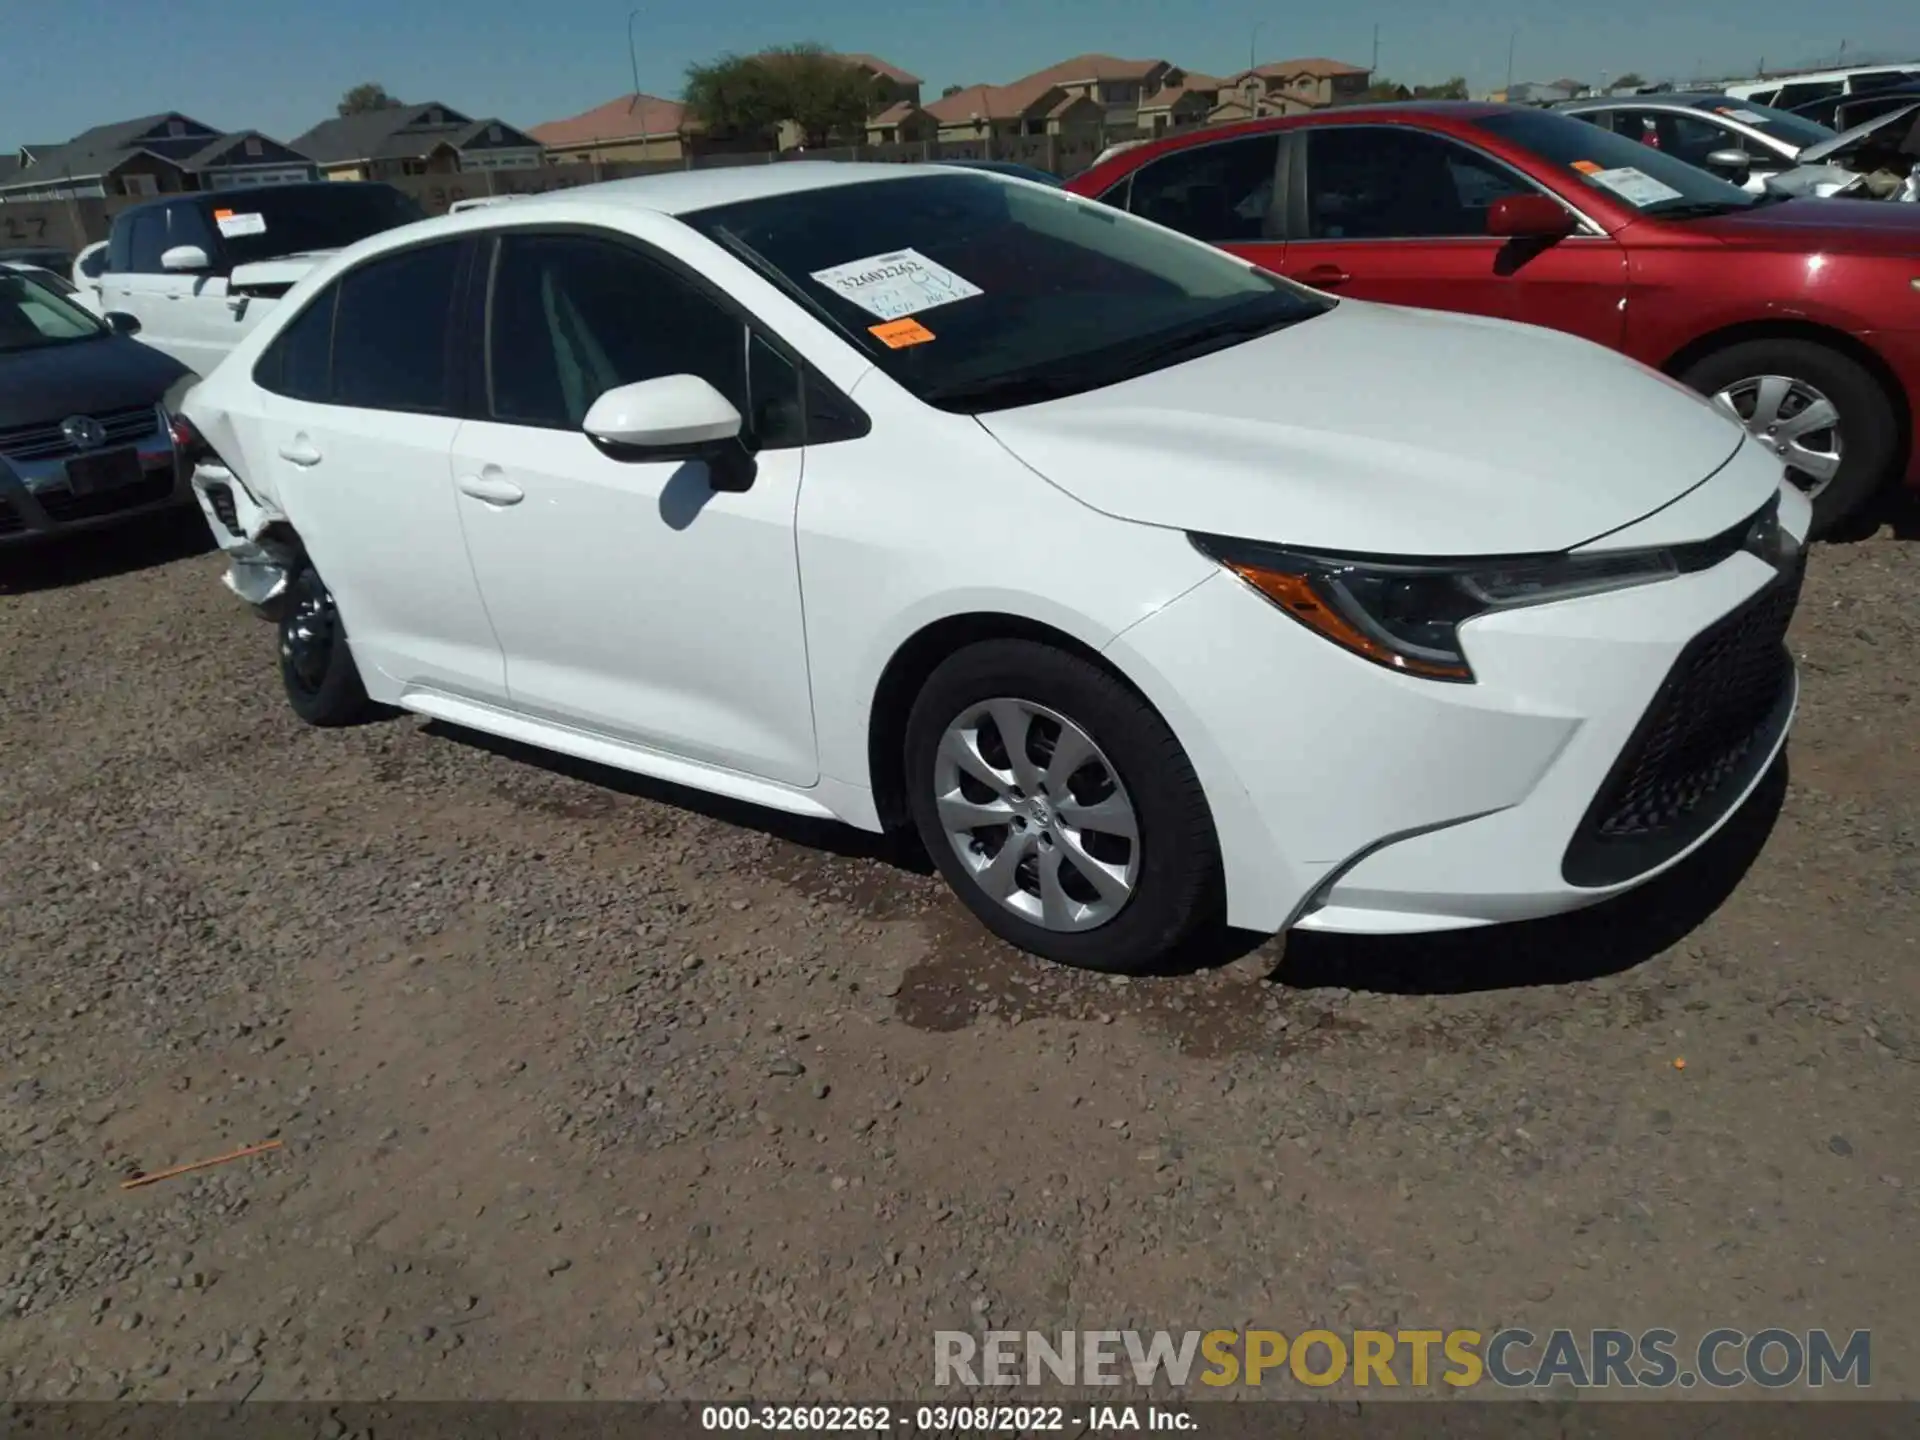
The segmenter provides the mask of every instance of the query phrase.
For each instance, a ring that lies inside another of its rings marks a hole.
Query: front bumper
[[[1529,919],[1587,906],[1640,885],[1691,854],[1737,812],[1787,738],[1798,686],[1778,638],[1793,605],[1776,594],[1798,578],[1743,550],[1714,567],[1648,586],[1484,616],[1464,632],[1477,683],[1454,686],[1402,676],[1360,660],[1305,630],[1230,575],[1215,576],[1123,635],[1108,652],[1146,687],[1186,745],[1213,806],[1227,877],[1229,921],[1269,933],[1289,927],[1359,933],[1423,932]],[[1767,650],[1777,667],[1747,686],[1766,693],[1744,745],[1716,751],[1700,736],[1656,754],[1644,725],[1703,641],[1761,610],[1774,631],[1749,637],[1747,658]],[[1683,827],[1659,827],[1661,805],[1685,812]],[[1632,761],[1648,761],[1634,789]]]
[[[133,449],[141,476],[137,482],[88,494],[76,493],[69,482],[67,464],[82,452],[40,445],[24,451],[0,450],[0,548],[27,545],[69,534],[124,523],[189,502],[189,483],[179,460],[164,410],[155,405],[150,426],[135,433],[116,432],[113,442],[102,450]]]

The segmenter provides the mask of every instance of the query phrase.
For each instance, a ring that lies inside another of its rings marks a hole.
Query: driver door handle
[[[303,468],[309,468],[319,464],[322,458],[320,453],[305,436],[299,436],[292,444],[279,447],[279,456],[290,463]]]
[[[524,497],[525,492],[521,487],[496,473],[483,473],[479,475],[462,476],[457,481],[458,488],[465,494],[494,506],[505,506],[519,503]]]
[[[1328,263],[1312,266],[1298,277],[1302,283],[1318,288],[1329,288],[1345,284],[1352,278],[1349,272],[1337,265]]]

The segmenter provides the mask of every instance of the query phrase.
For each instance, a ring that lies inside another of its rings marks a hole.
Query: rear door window
[[[450,414],[454,406],[451,332],[453,304],[467,246],[465,240],[450,240],[399,251],[360,265],[341,278],[332,339],[332,403],[370,409]]]
[[[1243,243],[1280,238],[1274,190],[1281,136],[1271,133],[1229,141],[1197,145],[1160,157],[1133,173],[1126,207],[1132,213],[1208,243]]]

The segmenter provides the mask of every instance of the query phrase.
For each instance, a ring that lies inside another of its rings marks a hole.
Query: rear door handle
[[[465,494],[494,506],[506,506],[519,503],[524,497],[525,493],[521,487],[495,473],[483,473],[479,475],[461,476],[456,482],[460,490]]]
[[[1317,288],[1329,288],[1345,284],[1352,278],[1349,272],[1335,264],[1321,264],[1309,268],[1298,277],[1304,283]]]
[[[278,452],[281,458],[297,466],[308,468],[319,464],[322,458],[321,454],[306,437],[300,436],[290,445],[280,446]]]

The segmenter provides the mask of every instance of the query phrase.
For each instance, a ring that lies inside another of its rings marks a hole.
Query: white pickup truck
[[[181,194],[131,207],[115,216],[92,306],[124,332],[178,360],[198,376],[205,376],[302,276],[333,254],[364,237],[425,217],[418,205],[402,191],[381,183],[318,182]]]

